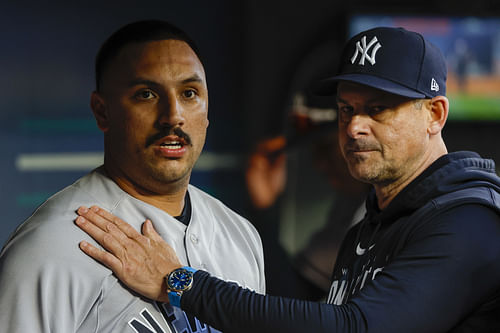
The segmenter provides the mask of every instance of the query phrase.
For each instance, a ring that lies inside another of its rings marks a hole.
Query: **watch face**
[[[192,272],[182,268],[179,268],[170,273],[167,280],[168,288],[173,291],[184,291],[189,290],[192,284],[193,278],[193,274]]]

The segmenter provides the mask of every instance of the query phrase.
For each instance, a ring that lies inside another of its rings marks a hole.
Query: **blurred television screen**
[[[357,13],[350,16],[348,23],[348,33],[350,37],[362,31],[378,26],[385,26],[400,27],[421,33],[424,37],[441,49],[446,58],[448,67],[447,95],[450,100],[450,108],[449,119],[460,121],[500,121],[500,17],[477,17],[431,16],[412,14],[381,14]]]

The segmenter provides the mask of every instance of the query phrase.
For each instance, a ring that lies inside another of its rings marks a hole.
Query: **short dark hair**
[[[128,24],[116,31],[103,43],[97,54],[95,64],[95,69],[96,91],[99,91],[101,87],[102,76],[106,68],[123,47],[131,43],[139,43],[151,41],[166,40],[178,40],[186,42],[196,54],[203,64],[200,54],[196,45],[189,35],[179,28],[168,22],[159,20],[144,20]]]

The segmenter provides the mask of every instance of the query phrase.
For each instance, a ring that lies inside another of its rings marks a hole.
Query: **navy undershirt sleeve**
[[[214,277],[203,271],[197,271],[194,276],[194,283],[193,288],[182,296],[181,305],[184,311],[195,314],[202,321],[226,333],[237,332],[285,332],[289,333],[300,332],[362,332],[366,330],[360,311],[355,304],[337,306],[316,302],[305,301],[269,295],[264,296],[240,287],[234,283],[228,283]]]
[[[462,332],[478,332],[491,326],[496,317],[488,314],[493,303],[493,312],[498,312],[500,271],[500,217],[490,209],[480,205],[466,205],[436,217],[421,227],[416,228],[404,250],[391,262],[348,303],[341,305],[332,305],[271,296],[264,296],[212,277],[208,273],[201,271],[196,272],[192,289],[184,294],[181,300],[181,307],[208,324],[227,333],[236,332],[382,332],[451,332],[457,323],[470,322],[471,328]],[[486,315],[473,316],[481,312]]]

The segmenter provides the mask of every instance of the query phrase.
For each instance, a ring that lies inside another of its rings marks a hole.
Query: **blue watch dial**
[[[167,282],[168,289],[172,291],[179,292],[189,290],[192,284],[193,280],[193,272],[184,268],[180,268],[173,271],[168,275]]]

